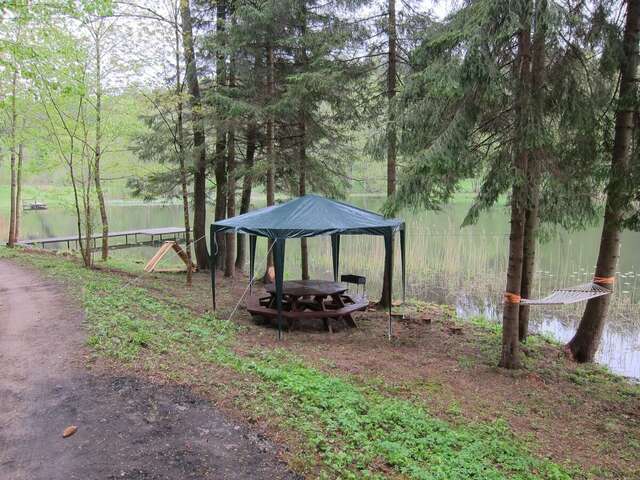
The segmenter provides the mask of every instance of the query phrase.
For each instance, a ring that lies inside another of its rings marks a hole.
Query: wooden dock
[[[117,239],[120,241],[116,243],[109,242],[109,249],[117,249],[130,248],[144,246],[156,246],[165,241],[170,240],[176,241],[185,239],[185,231],[184,227],[162,227],[160,228],[150,228],[113,232],[109,232],[109,239]],[[64,236],[21,240],[17,244],[25,246],[40,246],[45,249],[47,246],[66,245],[69,250],[72,245],[78,246],[78,235]],[[100,248],[99,244],[102,238],[102,234],[98,233],[91,236],[92,248],[96,249]]]

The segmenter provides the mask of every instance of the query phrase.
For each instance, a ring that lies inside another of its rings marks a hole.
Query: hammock
[[[570,287],[555,289],[548,296],[541,299],[521,299],[520,304],[525,305],[561,305],[577,303],[612,293],[612,291],[595,283],[587,283],[581,285]]]

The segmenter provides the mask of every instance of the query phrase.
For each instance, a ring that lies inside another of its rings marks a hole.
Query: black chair
[[[356,285],[355,291],[355,295],[365,299],[366,295],[366,277],[362,276],[354,275],[350,274],[346,274],[341,276],[341,282],[344,283]],[[362,294],[359,293],[360,286],[362,286]]]

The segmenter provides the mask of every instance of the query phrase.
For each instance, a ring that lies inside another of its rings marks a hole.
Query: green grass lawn
[[[48,255],[31,255],[0,249],[0,256],[30,264],[62,282],[73,286],[86,310],[89,346],[99,355],[113,359],[125,366],[141,362],[147,370],[164,369],[177,381],[187,381],[183,374],[189,365],[214,366],[237,374],[242,388],[247,392],[242,408],[251,409],[255,415],[269,415],[279,418],[285,428],[303,440],[292,463],[301,472],[321,478],[341,478],[490,479],[514,478],[521,479],[568,479],[580,476],[578,472],[533,455],[525,442],[512,434],[506,423],[499,421],[487,423],[463,422],[456,424],[434,417],[422,405],[384,394],[374,387],[354,383],[344,376],[328,374],[310,366],[288,351],[257,348],[242,355],[233,349],[239,326],[215,318],[212,314],[198,315],[175,303],[159,300],[124,277],[101,271],[82,269],[75,260]]]

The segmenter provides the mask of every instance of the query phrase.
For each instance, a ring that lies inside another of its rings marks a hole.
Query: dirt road
[[[296,478],[275,457],[274,447],[260,439],[245,426],[235,424],[210,404],[182,388],[153,385],[131,377],[117,377],[89,372],[81,360],[85,337],[82,313],[59,286],[42,278],[38,273],[6,261],[0,261],[0,480],[117,479],[163,480],[186,479],[260,479]],[[69,425],[78,425],[78,432],[65,440],[61,433]]]

